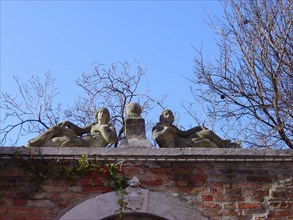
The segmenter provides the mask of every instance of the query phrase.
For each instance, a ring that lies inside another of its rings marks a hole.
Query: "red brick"
[[[66,185],[59,186],[47,185],[42,185],[42,191],[49,192],[49,193],[53,193],[58,192],[58,193],[60,192],[64,192],[66,189]]]
[[[207,174],[203,173],[199,174],[195,174],[191,176],[191,180],[198,181],[206,181],[208,178]]]
[[[97,192],[102,193],[106,193],[112,191],[114,190],[110,187],[108,186],[97,186],[96,190],[97,189],[96,193]]]
[[[20,177],[24,176],[24,170],[23,170],[18,167],[11,167],[10,165],[9,172],[7,172],[7,176],[12,177]]]
[[[58,208],[59,208],[63,209],[70,206],[71,204],[71,202],[60,202],[57,204]]]
[[[198,205],[196,205],[203,209],[212,208],[219,209],[222,207],[218,204],[217,204],[210,202],[198,202]]]
[[[246,180],[250,182],[271,182],[272,180],[273,179],[269,176],[260,176],[262,175],[257,176],[251,175],[252,176],[247,176]]]
[[[183,167],[178,167],[180,168],[172,168],[168,171],[172,174],[192,174],[193,172],[193,170],[191,169],[187,169]]]
[[[9,181],[5,180],[5,182],[0,184],[0,192],[10,191],[11,186],[10,185],[9,183],[8,185]],[[2,181],[4,181],[3,179]]]
[[[222,188],[210,188],[209,190],[212,195],[224,194],[222,193],[224,193],[224,189]]]
[[[282,190],[274,191],[274,190],[270,192],[270,196],[275,199],[280,200],[280,199],[283,200],[292,199],[292,193],[288,192],[289,191]]]
[[[28,219],[31,220],[50,220],[55,219],[53,217],[49,216],[32,216]]]
[[[135,175],[139,174],[143,174],[144,172],[142,168],[138,167],[124,167],[123,170],[124,173],[131,174],[135,174]],[[160,168],[152,168],[152,171],[149,172],[159,173],[163,173],[164,171],[164,169]]]
[[[201,195],[200,197],[202,201],[213,201],[214,199],[215,198],[211,195]]]
[[[215,201],[220,202],[232,202],[243,201],[243,197],[239,195],[218,195],[214,196]]]
[[[197,194],[198,192],[198,190],[196,190],[197,188],[186,186],[188,187],[181,187],[179,190],[179,192],[191,194]]]
[[[227,184],[223,182],[210,182],[212,181],[206,183],[206,187],[215,188],[222,188]]]
[[[188,182],[186,181],[181,180],[183,181],[177,181],[176,180],[175,185],[180,187],[181,186],[187,186],[188,184]]]
[[[242,189],[236,188],[226,188],[225,191],[226,196],[227,194],[231,195],[229,194],[234,195],[241,195],[242,193]]]
[[[25,216],[14,216],[13,215],[12,220],[27,220],[29,219]]]
[[[224,209],[231,210],[229,209],[233,210],[237,209],[237,204],[234,202],[230,203],[224,203]]]
[[[25,199],[13,199],[13,203],[12,201],[13,206],[24,206],[27,202],[27,200]]]
[[[33,216],[41,216],[39,217],[44,216],[50,216],[52,211],[50,209],[46,209],[42,208],[44,209],[31,208],[30,210],[29,208],[29,214],[30,218]]]
[[[277,201],[275,202],[269,202],[269,205],[275,208],[286,209],[291,209],[293,201]]]
[[[138,179],[139,177],[140,182],[149,181],[165,180],[169,179],[168,178],[167,174],[159,174],[161,173],[153,174],[149,173],[147,174],[137,175]]]
[[[258,187],[258,183],[254,182],[241,182],[239,183],[235,183],[232,185],[236,188],[247,189],[256,189]]]
[[[75,200],[83,197],[84,195],[80,193],[69,193],[65,192],[67,193],[62,193],[58,195],[58,199],[65,200],[72,200],[76,199]],[[95,191],[93,192],[97,192],[99,191]]]
[[[7,207],[6,213],[7,215],[16,216],[26,216],[28,213],[28,209],[25,207],[9,207],[8,209]]]
[[[214,219],[214,217],[218,217],[233,216],[233,214],[229,211],[216,208],[212,208],[208,209],[205,209],[204,212],[206,214],[210,217],[213,217],[212,219]]]
[[[268,217],[275,217],[279,218],[288,216],[292,215],[291,211],[289,210],[281,210],[279,211],[271,211]]]
[[[238,206],[239,209],[244,209],[257,210],[261,210],[263,209],[263,205],[260,203],[239,203]]]

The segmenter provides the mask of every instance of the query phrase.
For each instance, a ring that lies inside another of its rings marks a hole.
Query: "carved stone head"
[[[160,118],[160,122],[163,123],[172,124],[174,121],[174,115],[172,111],[168,109],[166,109],[161,113]]]
[[[109,123],[110,118],[110,114],[108,109],[104,107],[101,108],[96,112],[95,117],[98,123],[99,122],[101,124],[105,124]]]

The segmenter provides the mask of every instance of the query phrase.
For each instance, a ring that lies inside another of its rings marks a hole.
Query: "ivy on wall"
[[[123,200],[123,195],[126,194],[125,189],[127,185],[126,179],[122,172],[123,161],[116,163],[111,163],[105,162],[103,163],[91,160],[88,160],[87,155],[82,155],[79,160],[64,161],[66,160],[34,160],[34,159],[21,156],[17,151],[14,155],[13,160],[0,160],[0,183],[4,178],[8,178],[10,174],[4,171],[4,167],[10,166],[15,167],[20,170],[24,172],[19,178],[25,178],[25,182],[30,183],[26,190],[22,190],[22,196],[30,196],[39,190],[39,188],[43,182],[43,181],[51,179],[68,180],[73,180],[77,178],[82,178],[87,174],[93,172],[105,173],[108,175],[108,179],[106,179],[110,187],[114,189],[116,193],[119,198],[117,202],[120,208],[117,211],[121,216],[126,208],[126,206]],[[13,181],[10,181],[10,188],[14,191],[18,189],[17,180]]]

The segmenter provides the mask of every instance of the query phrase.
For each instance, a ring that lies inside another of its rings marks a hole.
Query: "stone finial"
[[[126,109],[127,118],[142,118],[141,116],[142,110],[141,106],[137,103],[129,103],[126,108]]]

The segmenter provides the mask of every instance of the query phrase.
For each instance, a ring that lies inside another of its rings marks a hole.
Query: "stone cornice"
[[[19,147],[0,147],[0,159],[12,159],[19,155],[23,158],[33,159],[60,160],[73,160],[80,159],[82,155],[87,155],[89,160],[106,161],[188,161],[192,162],[197,161],[208,161],[231,162],[293,162],[293,150],[253,149],[245,149],[223,148],[162,148],[158,149],[143,147],[131,147],[109,148],[93,148],[71,147],[69,148],[53,147],[31,148]]]

